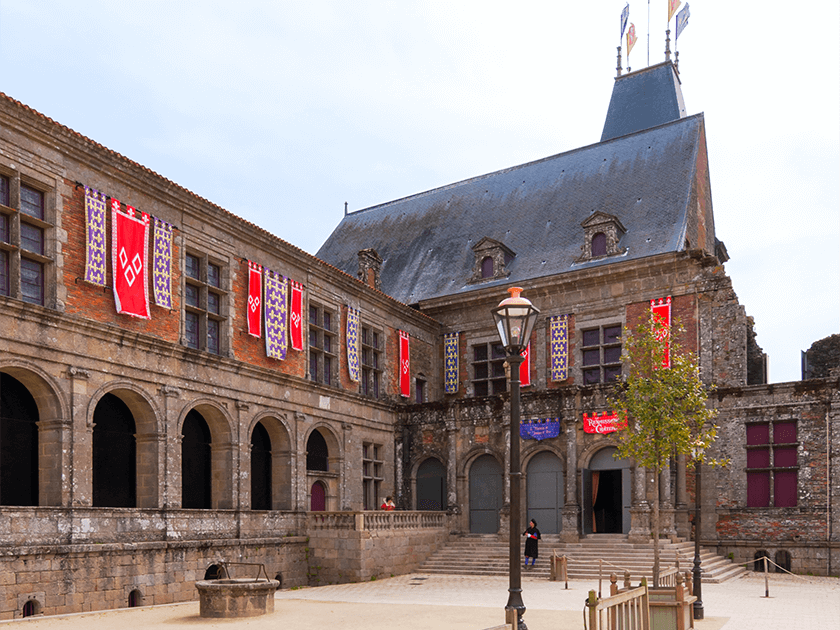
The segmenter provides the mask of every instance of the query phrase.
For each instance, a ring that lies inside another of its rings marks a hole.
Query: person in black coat
[[[537,522],[532,518],[529,523],[529,527],[525,530],[524,534],[526,537],[525,549],[524,553],[525,557],[525,568],[528,568],[528,559],[532,558],[531,566],[533,567],[538,556],[538,542],[541,538],[540,532],[537,528]]]

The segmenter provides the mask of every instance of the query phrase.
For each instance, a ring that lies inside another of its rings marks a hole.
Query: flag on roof
[[[633,23],[631,23],[629,29],[627,33],[627,54],[629,60],[629,55],[631,51],[637,40],[637,37],[635,31],[635,27]]]
[[[688,20],[690,16],[689,8],[689,4],[687,2],[686,5],[677,15],[676,28],[676,34],[675,38],[679,37],[681,33],[687,25]]]
[[[627,25],[629,17],[629,2],[622,11],[621,16],[621,30],[620,39],[624,38],[624,35]]]
[[[668,21],[669,23],[674,14],[681,4],[681,0],[668,0]]]

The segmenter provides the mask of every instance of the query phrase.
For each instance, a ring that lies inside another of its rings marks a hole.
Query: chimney
[[[369,248],[358,251],[358,278],[370,287],[381,291],[381,282],[380,273],[383,260],[374,249]]]

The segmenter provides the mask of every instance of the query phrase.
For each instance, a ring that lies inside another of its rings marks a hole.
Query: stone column
[[[674,515],[671,478],[670,458],[665,467],[660,473],[660,496],[658,497],[660,508],[660,517],[661,533],[673,541],[676,536],[676,532],[674,520]]]
[[[351,474],[350,456],[348,452],[351,448],[351,435],[353,427],[351,424],[345,422],[341,424],[342,429],[343,443],[342,460],[340,465],[341,475],[339,482],[339,493],[338,502],[342,511],[350,511],[352,508],[349,493],[347,488],[348,480]],[[359,456],[359,462],[361,462],[361,456]]]
[[[576,422],[574,418],[564,424],[564,429],[566,444],[565,496],[564,505],[562,511],[562,529],[560,533],[560,539],[564,542],[578,542],[580,538],[580,506],[577,494],[577,474],[578,470],[577,457],[577,427]]]
[[[649,542],[651,538],[650,519],[650,508],[647,498],[647,490],[646,470],[644,467],[636,465],[633,470],[633,506],[630,511],[631,515],[631,528],[627,538],[629,542],[637,544],[645,544]]]
[[[236,401],[235,405],[237,412],[237,443],[233,452],[234,459],[232,463],[235,477],[237,481],[234,485],[233,505],[240,510],[249,510],[251,506],[250,480],[251,476],[251,437],[248,431],[249,404],[241,401]]]
[[[686,455],[678,455],[676,458],[676,478],[675,501],[675,527],[678,536],[686,539],[690,537],[690,527],[688,513],[686,482]]]
[[[446,421],[446,425],[448,453],[448,457],[446,465],[447,473],[447,510],[455,514],[460,513],[460,507],[458,490],[457,465],[457,443],[458,429],[456,420],[451,419]]]
[[[233,465],[234,453],[236,446],[230,443],[222,444],[211,443],[211,472],[212,476],[211,487],[212,496],[211,501],[212,507],[216,509],[234,509],[234,488],[233,477],[234,469]]]
[[[182,506],[181,436],[178,425],[180,406],[177,401],[180,397],[180,388],[166,385],[160,388],[160,393],[163,399],[164,417],[162,421],[164,432],[164,441],[162,457],[162,472],[163,478],[162,505],[163,509],[176,509]]]
[[[70,460],[69,478],[62,481],[61,486],[62,503],[68,499],[72,507],[92,505],[92,475],[91,471],[92,453],[92,419],[88,425],[87,411],[90,400],[87,389],[87,383],[90,377],[90,371],[70,366],[68,373],[71,380],[71,427],[68,441]],[[51,503],[56,497],[50,497]],[[39,480],[39,490],[42,485]]]

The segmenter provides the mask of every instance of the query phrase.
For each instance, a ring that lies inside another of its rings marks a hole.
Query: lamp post
[[[520,297],[522,289],[518,287],[508,289],[510,296],[502,301],[492,312],[510,368],[511,406],[510,445],[510,477],[509,598],[505,608],[506,612],[506,622],[512,625],[515,630],[528,630],[522,618],[525,608],[521,595],[520,535],[521,537],[520,508],[521,477],[520,464],[520,384],[519,371],[523,358],[520,354],[526,349],[539,312],[527,299]]]
[[[693,565],[693,595],[697,598],[693,604],[694,620],[700,620],[704,619],[704,609],[702,599],[701,561],[700,554],[701,520],[701,473],[702,461],[697,458],[695,465],[695,512],[694,516],[695,536],[695,550]]]

